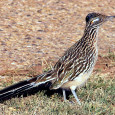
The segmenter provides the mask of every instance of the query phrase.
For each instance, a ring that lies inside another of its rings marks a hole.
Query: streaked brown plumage
[[[66,89],[70,89],[78,103],[80,104],[80,102],[75,92],[75,89],[85,83],[89,77],[93,69],[97,59],[98,54],[97,41],[98,38],[97,37],[99,27],[106,21],[112,18],[115,18],[115,16],[107,16],[97,13],[91,13],[87,15],[86,20],[86,25],[83,37],[67,50],[62,57],[58,60],[53,69],[47,72],[37,76],[34,78],[27,80],[26,80],[15,85],[9,87],[0,91],[0,100],[8,96],[10,96],[16,92],[18,92],[28,90],[41,84],[43,84],[49,81],[53,82],[50,88],[51,89],[55,89],[62,88],[64,97],[64,100],[66,100],[66,96],[65,91]]]

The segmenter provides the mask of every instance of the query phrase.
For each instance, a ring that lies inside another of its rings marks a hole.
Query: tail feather
[[[41,84],[43,84],[54,79],[54,78],[49,77],[53,74],[49,72],[52,72],[50,71],[46,73],[44,73],[30,79],[26,80],[20,82],[5,88],[1,90],[0,91],[0,102],[13,97],[14,96],[15,96],[22,93],[22,92],[27,91],[31,89],[40,85]]]
[[[13,85],[10,86],[0,91],[0,101],[3,101],[7,99],[11,98],[11,97],[21,93],[22,92],[26,91],[34,87],[34,82],[30,83],[29,81],[25,80],[26,81],[22,81]]]
[[[42,74],[40,75],[39,75],[33,78],[26,80],[20,82],[13,85],[7,87],[1,90],[0,91],[0,102],[1,102],[10,98],[12,98],[12,97],[22,93],[22,92],[27,91],[33,88],[34,87],[38,86],[36,84],[36,80],[40,77],[44,75]],[[40,84],[38,83],[37,83],[38,85]]]
[[[0,94],[0,101],[5,101],[3,100],[8,99],[15,95],[19,94],[20,93],[28,90],[32,88],[33,86],[29,84],[28,84],[26,85],[25,85],[21,87],[8,91],[4,93]]]
[[[22,86],[28,84],[28,82],[29,81],[25,80],[23,81],[22,81],[13,85],[12,85],[1,90],[0,91],[0,95],[6,92],[13,90]]]

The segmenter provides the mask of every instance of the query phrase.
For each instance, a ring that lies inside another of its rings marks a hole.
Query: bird
[[[66,101],[66,90],[71,90],[72,93],[75,98],[77,103],[80,105],[82,104],[78,98],[76,91],[77,88],[83,86],[86,82],[87,80],[90,76],[93,70],[97,60],[98,56],[98,48],[97,44],[98,40],[98,32],[101,25],[105,22],[114,18],[115,18],[115,16],[108,16],[100,13],[96,13],[94,12],[88,14],[85,19],[86,23],[86,24],[82,38],[77,41],[69,48],[68,48],[62,56],[55,64],[52,68],[52,69],[46,72],[44,72],[41,74],[31,78],[23,81],[21,81],[13,85],[7,87],[1,90],[0,91],[0,99],[1,101],[6,98],[22,92],[27,91],[42,84],[44,84],[50,82],[51,82],[50,89],[51,91],[52,89],[55,90],[61,88],[63,93],[64,101]]]

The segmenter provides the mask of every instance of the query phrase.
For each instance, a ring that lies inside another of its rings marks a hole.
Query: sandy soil
[[[0,0],[0,74],[3,74],[11,70],[20,70],[18,69],[26,70],[31,68],[38,72],[42,72],[42,68],[52,65],[57,61],[67,48],[74,44],[77,40],[81,38],[84,30],[85,22],[85,17],[88,13],[92,12],[96,12],[103,13],[107,15],[115,15],[115,4],[114,0],[107,0],[103,1],[97,0],[79,0],[81,1],[75,0],[21,0],[23,1],[15,0]],[[115,53],[115,20],[107,23],[103,25],[99,32],[99,39],[98,43],[99,47],[99,52],[100,56],[108,54],[109,51]],[[108,71],[114,73],[115,68],[107,68],[107,64],[111,62],[101,57],[99,57],[98,63],[96,67],[101,67],[105,72],[104,67]]]

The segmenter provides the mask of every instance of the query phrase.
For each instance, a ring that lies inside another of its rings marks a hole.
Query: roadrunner
[[[115,18],[115,16],[108,16],[97,13],[89,13],[86,17],[86,26],[84,32],[83,37],[67,50],[64,54],[57,62],[51,70],[42,74],[37,76],[30,79],[25,80],[13,85],[6,88],[2,90],[0,90],[0,100],[2,100],[7,97],[11,97],[13,95],[17,94],[21,92],[27,91],[42,84],[44,84],[50,81],[52,83],[50,87],[50,89],[55,89],[62,88],[64,99],[65,101],[66,99],[66,92],[64,92],[68,89],[70,89],[72,93],[79,105],[81,105],[76,93],[75,92],[76,88],[81,86],[86,82],[90,75],[93,70],[95,64],[98,56],[97,40],[98,40],[97,36],[98,34],[98,30],[101,25],[108,20]]]

